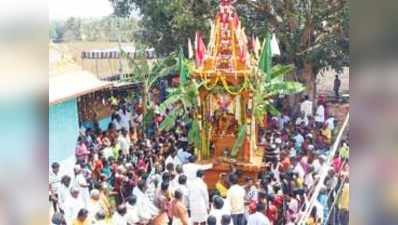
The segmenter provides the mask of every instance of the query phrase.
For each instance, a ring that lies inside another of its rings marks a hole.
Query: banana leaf
[[[231,151],[231,157],[236,158],[237,155],[243,144],[246,134],[246,125],[241,125],[239,128],[238,134]]]
[[[144,129],[148,128],[150,124],[153,120],[154,116],[154,110],[150,108],[148,109],[147,110],[143,118],[143,121]]]
[[[164,113],[166,110],[168,108],[180,100],[180,95],[179,95],[175,94],[177,95],[169,95],[166,100],[159,105],[158,110],[160,113]]]
[[[299,93],[305,90],[304,86],[301,83],[292,81],[271,81],[270,83],[266,84],[266,88],[269,90],[267,94],[267,97],[270,97],[278,95],[290,95]]]
[[[173,128],[176,122],[178,114],[178,109],[176,108],[170,112],[162,122],[159,127],[160,130],[163,130],[168,131]]]
[[[278,65],[273,66],[272,71],[270,78],[273,79],[280,77],[283,78],[283,76],[292,72],[294,68],[294,66],[292,65],[282,65],[278,64]]]
[[[192,123],[192,125],[188,133],[188,140],[191,145],[193,143],[196,149],[200,149],[201,145],[200,133],[199,124],[197,120],[193,120]]]

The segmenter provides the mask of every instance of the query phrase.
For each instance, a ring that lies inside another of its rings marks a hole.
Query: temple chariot
[[[264,148],[258,145],[257,139],[259,127],[263,125],[254,119],[253,104],[253,87],[249,81],[255,78],[258,74],[253,72],[253,68],[257,66],[256,57],[253,57],[249,51],[247,37],[231,0],[221,0],[219,10],[211,26],[210,39],[205,55],[197,45],[195,54],[204,55],[196,65],[190,77],[203,84],[199,90],[199,105],[195,115],[200,124],[201,148],[198,152],[199,158],[203,163],[215,158],[217,162],[211,170],[207,171],[206,180],[210,187],[214,185],[220,173],[229,171],[233,168],[239,170],[245,175],[255,178],[257,174],[264,166],[263,160]]]

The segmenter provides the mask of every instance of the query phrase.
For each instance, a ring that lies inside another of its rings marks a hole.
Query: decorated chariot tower
[[[254,118],[253,101],[253,87],[250,81],[255,79],[256,73],[253,73],[253,67],[257,67],[256,57],[252,57],[249,52],[247,37],[231,0],[220,0],[219,10],[211,26],[210,41],[206,50],[200,36],[196,37],[197,41],[195,43],[196,65],[190,77],[203,84],[199,90],[199,107],[196,112],[196,116],[200,124],[201,148],[198,152],[200,159],[204,161],[215,157],[219,163],[208,172],[207,177],[209,184],[213,184],[220,172],[228,172],[232,165],[247,175],[255,175],[263,165],[262,161],[264,149],[257,145],[257,134],[259,125]]]

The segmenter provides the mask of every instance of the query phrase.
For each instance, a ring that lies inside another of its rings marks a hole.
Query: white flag
[[[280,51],[279,47],[275,34],[272,34],[271,44],[271,48],[272,56],[276,55],[280,55]]]
[[[193,50],[191,40],[192,39],[188,38],[188,58],[191,59],[192,59],[194,52],[193,54]]]

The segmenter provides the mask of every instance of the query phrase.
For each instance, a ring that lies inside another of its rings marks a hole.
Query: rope
[[[320,174],[320,178],[319,182],[315,188],[314,192],[311,197],[307,207],[304,212],[302,217],[298,220],[297,224],[300,225],[305,225],[305,222],[309,216],[314,206],[316,200],[323,185],[325,179],[328,173],[328,170],[331,164],[331,162],[338,148],[340,142],[349,120],[349,113],[348,113],[336,139],[332,147],[332,149],[323,168],[322,169]]]
[[[338,199],[339,199],[342,189],[344,186],[346,180],[346,176],[343,181],[342,181],[340,186],[337,192],[336,197],[331,205],[329,209],[328,215],[325,219],[325,221],[323,221],[323,224],[326,224],[329,219],[330,216],[333,210],[335,205],[336,205]]]

